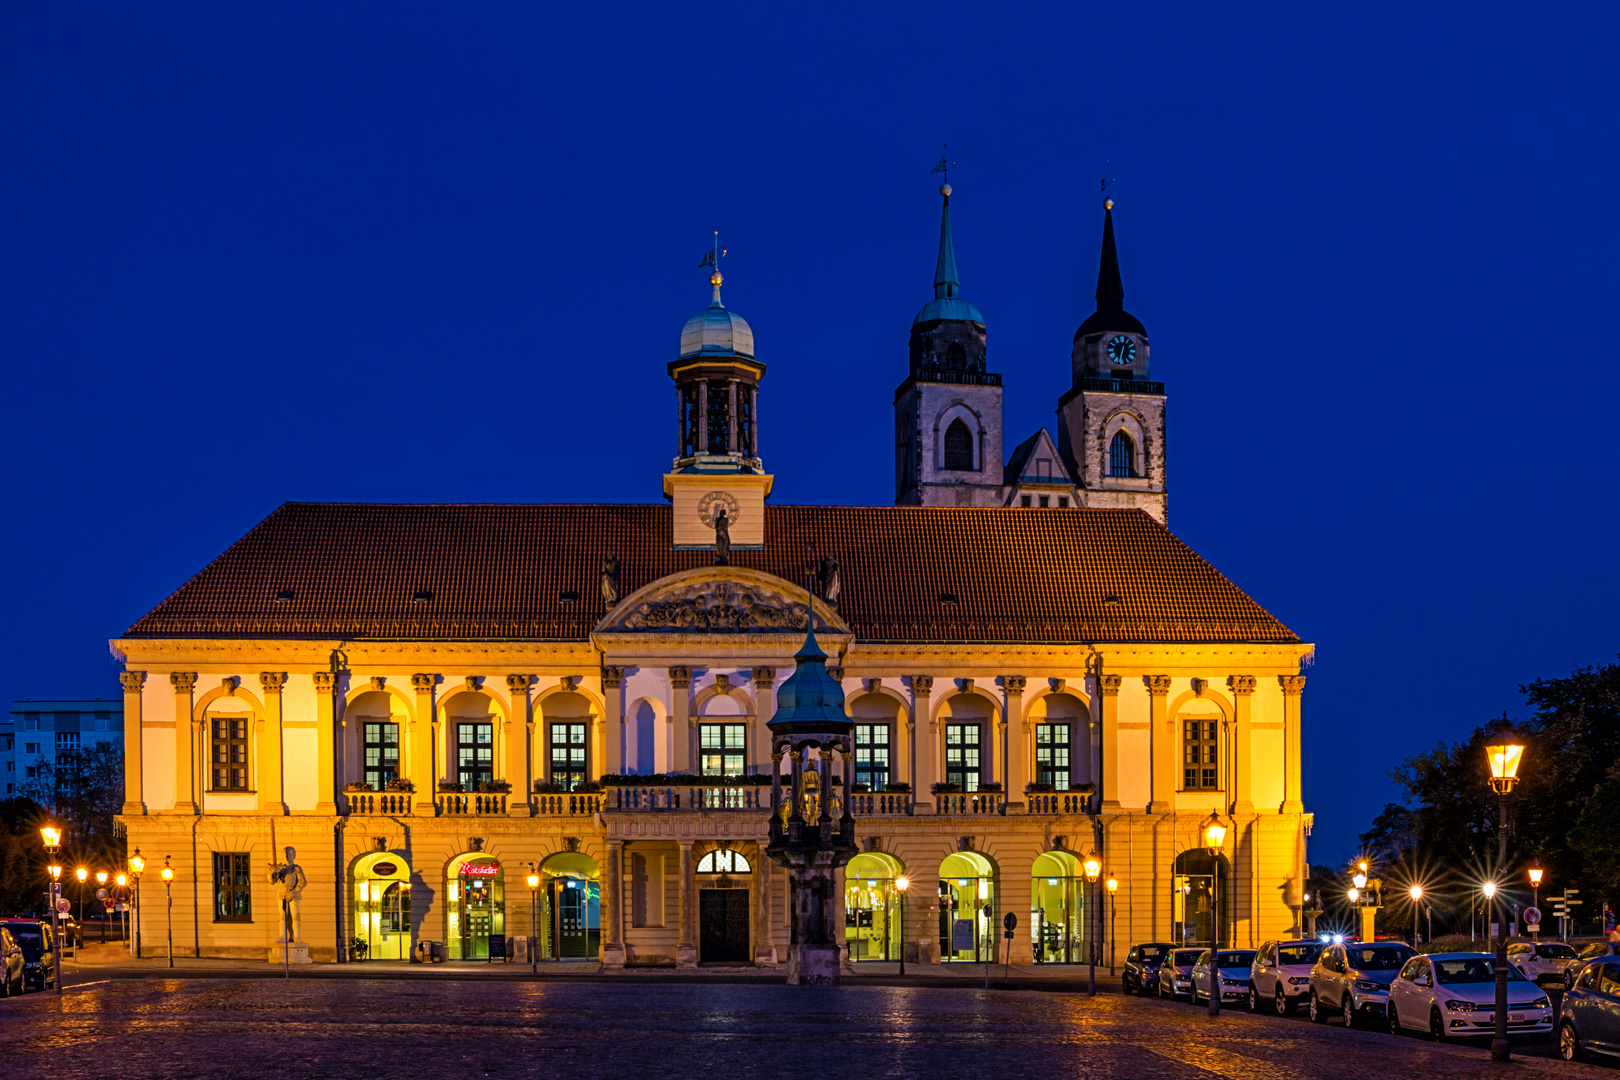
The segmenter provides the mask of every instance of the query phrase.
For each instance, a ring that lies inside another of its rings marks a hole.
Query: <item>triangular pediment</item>
[[[1048,431],[1043,428],[1016,448],[1006,467],[1005,483],[1011,485],[1022,483],[1072,485],[1074,481]]]
[[[781,577],[744,567],[714,566],[679,572],[651,582],[615,606],[595,627],[594,633],[639,633],[802,634],[806,631],[807,593]],[[850,633],[846,624],[820,600],[815,600],[817,627],[838,634]]]

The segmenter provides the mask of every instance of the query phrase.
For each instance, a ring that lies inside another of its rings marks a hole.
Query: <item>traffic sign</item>
[[[108,896],[108,891],[104,888],[98,888],[95,895],[99,899],[106,900]]]
[[[1522,913],[1522,920],[1528,926],[1535,926],[1539,925],[1543,917],[1542,913],[1538,907],[1531,906],[1524,909]]]
[[[102,902],[106,912],[110,913],[114,911],[117,905],[109,898],[103,898]]]
[[[61,898],[56,901],[56,908],[58,912],[65,914],[71,912],[71,902],[65,898]]]

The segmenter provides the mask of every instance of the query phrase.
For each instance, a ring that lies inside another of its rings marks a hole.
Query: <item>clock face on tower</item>
[[[1116,336],[1107,343],[1107,355],[1111,362],[1117,365],[1124,366],[1133,364],[1136,356],[1136,344],[1131,338],[1123,336]]]

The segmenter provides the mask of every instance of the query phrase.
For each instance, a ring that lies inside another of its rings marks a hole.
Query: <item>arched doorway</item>
[[[587,855],[575,852],[562,852],[549,857],[541,866],[541,872],[545,909],[545,933],[541,946],[543,958],[562,960],[597,960],[600,955],[600,871],[597,863]]]
[[[412,946],[410,867],[405,859],[389,852],[373,852],[355,861],[351,875],[352,937],[364,946],[363,954],[358,943],[353,948],[356,960],[409,960]]]
[[[752,864],[742,852],[721,846],[700,856],[694,872],[698,876],[699,922],[698,960],[702,963],[749,963],[752,959],[751,936],[751,887]]]
[[[1175,861],[1173,878],[1172,927],[1177,945],[1223,947],[1228,944],[1226,904],[1226,861],[1224,856],[1211,856],[1207,850],[1196,849],[1183,852]]]
[[[976,852],[957,852],[947,857],[940,866],[939,897],[939,948],[941,961],[984,961],[994,956],[997,927],[997,901],[994,868],[987,858]]]
[[[1080,963],[1086,959],[1084,938],[1086,882],[1078,859],[1067,851],[1049,851],[1038,857],[1032,865],[1031,931],[1035,962],[1040,963]]]
[[[487,854],[469,853],[454,858],[447,868],[448,920],[446,946],[449,960],[491,959],[491,941],[499,937],[500,943],[494,951],[505,957],[504,873],[500,861]]]
[[[895,886],[895,880],[903,873],[899,861],[889,854],[872,852],[856,855],[845,868],[845,934],[851,960],[891,961],[899,958],[902,945],[902,910],[903,896]]]

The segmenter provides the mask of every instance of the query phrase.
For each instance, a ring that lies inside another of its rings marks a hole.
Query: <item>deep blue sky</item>
[[[939,202],[929,169],[949,139],[963,292],[987,314],[992,367],[1005,373],[1007,446],[1053,419],[1075,326],[1092,308],[1100,230],[1099,177],[1111,176],[1128,308],[1146,323],[1170,398],[1171,527],[1320,650],[1306,694],[1306,799],[1317,814],[1315,861],[1342,859],[1391,792],[1383,774],[1397,759],[1521,704],[1517,684],[1620,653],[1615,552],[1617,193],[1617,11],[1613,5],[987,4],[847,5],[409,5],[6,5],[0,28],[0,347],[6,371],[3,698],[117,694],[107,642],[283,500],[655,501],[672,449],[672,395],[664,373],[683,319],[708,301],[696,257],[721,229],[729,305],[750,318],[769,369],[761,400],[762,448],[782,502],[883,503],[892,500],[891,395],[905,368],[909,319],[930,296]]]

